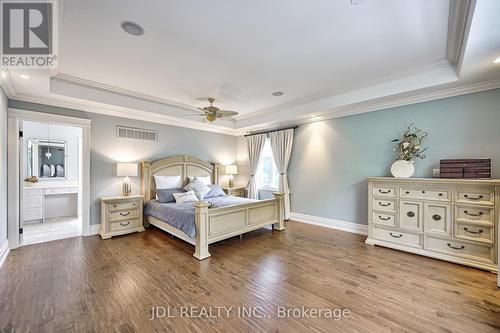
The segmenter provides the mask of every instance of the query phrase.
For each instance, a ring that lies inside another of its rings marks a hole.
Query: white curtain
[[[258,190],[255,179],[255,173],[256,173],[259,161],[266,139],[266,134],[259,134],[257,135],[252,135],[247,137],[247,147],[249,158],[250,179],[247,186],[248,198],[253,199],[258,199]]]
[[[286,129],[288,130],[279,131],[270,133],[271,145],[275,163],[280,174],[279,181],[279,192],[285,193],[284,200],[284,219],[288,220],[290,216],[290,192],[288,182],[287,171],[293,144],[293,139],[294,129]]]

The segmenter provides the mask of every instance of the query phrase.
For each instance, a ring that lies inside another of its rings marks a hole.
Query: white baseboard
[[[8,255],[10,249],[9,248],[8,241],[7,238],[1,246],[0,249],[0,266],[1,268],[6,259]]]
[[[290,216],[290,220],[299,222],[309,224],[335,229],[357,234],[366,235],[368,234],[368,226],[366,225],[332,219],[321,217],[303,214],[299,213],[291,212]]]
[[[97,235],[99,232],[100,228],[100,224],[93,224],[91,225],[90,226],[90,231],[89,236],[93,235]]]

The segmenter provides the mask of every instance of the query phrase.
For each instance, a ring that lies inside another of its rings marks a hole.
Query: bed
[[[169,157],[155,161],[142,161],[142,192],[145,197],[146,205],[144,220],[146,224],[151,224],[195,246],[194,257],[200,260],[210,257],[209,248],[210,244],[270,225],[276,230],[284,230],[283,211],[283,193],[274,193],[274,198],[265,200],[252,200],[232,197],[232,196],[213,198],[189,204],[161,204],[156,201],[155,175],[168,176],[182,175],[185,185],[188,181],[188,177],[201,177],[210,176],[213,184],[218,184],[218,165],[192,156],[181,155]],[[193,222],[189,223],[190,218]]]

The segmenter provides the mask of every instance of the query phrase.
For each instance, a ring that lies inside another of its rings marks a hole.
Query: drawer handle
[[[466,194],[465,193],[464,197],[469,199],[472,200],[480,200],[484,198],[483,195],[479,195],[478,197],[470,197]]]
[[[121,211],[120,215],[123,216],[127,216],[131,213],[130,212],[122,213]]]
[[[387,194],[391,193],[391,190],[384,191],[380,189],[377,191],[382,194]]]
[[[407,214],[407,216],[411,218],[415,216],[415,213],[411,211],[410,210]]]
[[[439,193],[438,196],[442,197],[443,195],[443,193]]]
[[[118,206],[116,205],[112,205],[112,208],[116,208]]]
[[[425,194],[427,192],[424,190],[422,190],[422,194]]]
[[[432,216],[432,219],[435,221],[439,221],[441,220],[441,216],[437,214],[436,214]]]
[[[459,247],[452,246],[450,243],[447,243],[447,246],[450,248],[458,250],[462,250],[466,248],[464,247],[466,246],[462,245]]]
[[[381,202],[379,202],[379,205],[383,207],[387,207],[391,205],[391,203],[390,202],[386,204],[385,204]]]
[[[391,232],[389,233],[391,237],[396,238],[400,238],[404,236],[402,234],[396,235],[395,235]]]
[[[136,205],[135,201],[133,204],[132,202],[132,206],[136,206]]]
[[[409,194],[410,194],[410,191],[407,191],[404,193]]]
[[[472,234],[480,234],[484,232],[482,231],[484,230],[480,229],[477,231],[472,231],[467,229],[469,228],[465,227],[463,228],[464,230],[465,231]]]
[[[130,221],[129,221],[125,223],[120,222],[121,227],[122,226],[126,226],[130,224]]]
[[[380,216],[378,216],[380,220],[382,220],[386,221],[391,219],[391,217],[385,217],[385,218],[379,215]]]
[[[481,210],[478,214],[470,213],[466,210],[464,210],[464,213],[470,216],[473,216],[478,217],[483,215],[484,214]]]

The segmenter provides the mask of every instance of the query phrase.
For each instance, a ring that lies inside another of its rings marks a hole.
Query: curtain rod
[[[245,136],[245,137],[262,134],[266,134],[279,131],[290,129],[295,129],[299,127],[300,126],[296,125],[294,126],[288,127],[271,130],[266,131],[262,131],[248,134],[243,135]]]

